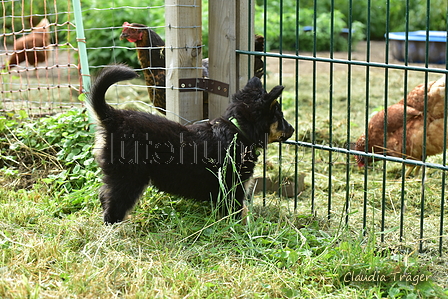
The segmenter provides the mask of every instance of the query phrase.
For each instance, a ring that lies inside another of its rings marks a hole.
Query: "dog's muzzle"
[[[294,129],[284,118],[282,122],[282,127],[280,131],[282,131],[282,133],[279,141],[282,142],[288,140],[294,133]]]
[[[280,142],[286,141],[288,139],[292,136],[295,130],[294,129],[286,120],[283,120],[283,125],[284,129],[281,131],[283,131],[280,137]]]

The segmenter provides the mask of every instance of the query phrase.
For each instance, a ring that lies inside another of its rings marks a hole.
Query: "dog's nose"
[[[283,132],[281,136],[281,140],[279,141],[285,141],[290,138],[293,134],[295,130],[294,129],[288,122],[284,121],[284,128]]]
[[[290,128],[290,133],[289,137],[291,137],[293,134],[295,130],[291,125]]]
[[[289,139],[293,134],[295,130],[288,122],[287,124],[286,135],[286,139]]]

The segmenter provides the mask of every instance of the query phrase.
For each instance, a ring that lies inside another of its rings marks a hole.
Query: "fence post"
[[[221,116],[224,111],[227,107],[231,96],[238,90],[245,86],[250,75],[252,75],[253,65],[253,59],[251,59],[251,65],[249,68],[249,57],[246,55],[236,55],[236,49],[254,50],[254,39],[253,20],[254,0],[248,0],[225,1],[217,0],[209,0],[209,78],[229,84],[229,97],[226,98],[219,95],[213,94],[208,94],[209,106],[209,118],[212,119]],[[249,22],[249,14],[252,18]],[[248,10],[252,10],[250,14]]]
[[[80,72],[82,80],[82,85],[83,85],[80,89],[80,93],[89,92],[90,88],[90,75],[87,55],[86,44],[84,33],[81,5],[80,0],[73,0],[73,6],[75,18],[76,30],[77,41],[79,52],[80,65],[81,67]]]
[[[203,111],[202,92],[179,92],[179,79],[184,78],[202,78],[202,32],[201,9],[201,0],[165,0],[165,10],[166,28],[165,32],[166,44],[165,48],[166,62],[166,98],[167,118],[184,124],[190,121],[194,121],[202,119]]]

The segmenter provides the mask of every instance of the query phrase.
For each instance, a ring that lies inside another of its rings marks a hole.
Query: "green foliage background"
[[[276,49],[310,51],[330,50],[330,41],[333,36],[332,50],[337,51],[347,51],[347,41],[339,34],[342,28],[353,28],[352,42],[354,43],[365,38],[366,33],[370,32],[370,39],[382,40],[386,31],[404,31],[407,26],[410,31],[427,29],[427,24],[430,30],[447,30],[447,9],[446,0],[430,0],[429,14],[426,0],[380,0],[376,1],[358,0],[256,0],[255,28],[257,33],[266,35],[266,50]],[[139,66],[132,44],[127,41],[119,41],[121,24],[126,21],[146,24],[164,38],[165,15],[164,0],[154,0],[146,4],[152,8],[146,8],[143,3],[136,3],[130,0],[82,0],[83,20],[88,48],[89,61],[91,65],[101,65],[118,62],[125,62],[132,66]],[[47,14],[51,22],[63,23],[74,16],[60,12],[73,11],[68,1],[58,1],[57,6],[43,2],[24,2],[23,7],[13,1],[4,3],[4,29],[8,32],[26,27],[20,18],[6,17],[11,14],[17,16],[24,15],[28,20],[32,14]],[[203,0],[202,4],[203,8],[203,42],[205,46],[203,54],[207,58],[208,31],[208,0]],[[60,40],[69,40],[76,45],[76,38],[73,29],[59,28],[57,35]],[[312,31],[303,31],[304,26],[316,27],[316,34]],[[331,31],[330,20],[333,15],[335,27]],[[408,11],[408,24],[406,24],[406,11]],[[280,27],[283,36],[280,40]],[[266,6],[267,14],[263,13]],[[298,34],[298,43],[295,41]],[[333,8],[334,14],[330,13]]]

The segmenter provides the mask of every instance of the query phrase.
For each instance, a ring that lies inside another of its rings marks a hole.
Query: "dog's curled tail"
[[[128,80],[132,79],[137,77],[138,75],[134,70],[129,67],[125,65],[113,65],[105,68],[99,73],[91,86],[89,98],[89,102],[95,113],[98,117],[100,121],[110,116],[110,112],[114,109],[106,103],[105,98],[105,94],[109,87],[114,84],[121,81]]]

